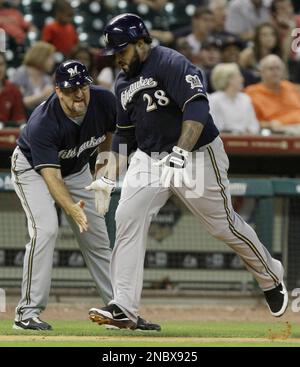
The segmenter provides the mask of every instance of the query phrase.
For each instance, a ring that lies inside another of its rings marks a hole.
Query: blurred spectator
[[[234,36],[227,36],[227,37],[223,39],[222,46],[222,58],[223,62],[229,62],[238,63],[239,61],[240,56],[240,52],[245,49],[245,42],[237,36],[233,35]]]
[[[263,23],[268,21],[270,17],[270,12],[268,8],[264,6],[263,0],[231,0],[229,4],[227,18],[225,27],[227,31],[235,34],[240,36],[243,40],[252,40],[254,36],[254,31],[257,26]]]
[[[32,26],[31,24],[25,21],[23,16],[21,12],[13,7],[9,7],[5,5],[5,1],[0,0],[0,28],[4,29],[7,34],[14,39],[17,44],[23,44],[26,38],[26,34]]]
[[[185,37],[181,37],[176,40],[175,49],[180,53],[186,57],[187,59],[191,61],[192,59],[192,49]]]
[[[273,0],[271,5],[272,21],[274,25],[277,29],[281,40],[282,47],[284,54],[288,60],[290,79],[295,82],[300,83],[300,53],[299,42],[295,42],[298,43],[298,47],[295,49],[292,45],[296,37],[299,37],[299,32],[293,33],[295,30],[300,28],[300,15],[296,15],[294,12],[293,6],[290,0]]]
[[[258,71],[258,65],[261,59],[270,54],[276,54],[281,58],[283,57],[282,53],[280,40],[279,35],[276,28],[272,24],[268,23],[264,23],[256,28],[254,39],[254,44],[241,52],[240,57],[240,65],[245,68],[250,69],[254,71]]]
[[[154,30],[150,31],[152,37],[155,38],[162,43],[169,46],[174,46],[176,39],[187,36],[188,41],[193,50],[193,54],[197,54],[201,47],[201,43],[206,37],[212,33],[214,26],[214,17],[213,13],[210,9],[206,7],[201,6],[196,8],[194,15],[192,16],[192,20],[191,24],[172,31],[168,31]]]
[[[227,63],[234,63],[239,64],[240,60],[240,55],[241,51],[245,48],[245,42],[240,39],[239,37],[235,36],[228,36],[223,40],[222,45],[222,62]],[[254,74],[251,70],[248,70],[240,66],[240,70],[243,76],[245,86],[247,86],[256,83],[260,80],[258,76]]]
[[[294,28],[299,28],[300,24],[300,15],[296,15],[291,0],[272,0],[271,6],[271,10],[272,20],[274,24],[277,28],[279,32],[283,40],[290,35],[290,31]]]
[[[94,56],[88,44],[80,43],[79,43],[70,55],[72,59],[78,60],[84,64],[87,68],[94,81],[97,77],[97,72],[95,64]]]
[[[283,46],[287,48],[291,53],[292,30],[295,28],[300,28],[300,15],[296,15],[294,12],[293,6],[290,0],[273,0],[271,6],[272,21],[274,25],[277,29],[279,33],[280,38],[283,43]]]
[[[262,82],[248,87],[244,90],[251,98],[258,118],[262,127],[268,127],[275,131],[281,131],[285,130],[285,126],[296,124],[300,124],[300,94],[296,85],[286,80],[282,80],[284,76],[284,62],[276,55],[268,55],[260,61],[260,69]]]
[[[26,116],[21,93],[18,88],[6,79],[6,62],[4,53],[0,53],[0,122],[5,126],[14,124],[19,125],[25,122]]]
[[[197,8],[192,18],[192,24],[178,28],[178,29],[170,31],[165,31],[153,30],[150,32],[152,36],[164,44],[173,46],[177,39],[186,36],[192,37],[191,34],[195,35],[196,41],[195,39],[190,42],[191,46],[198,52],[201,46],[201,40],[205,39],[208,35],[212,35],[216,38],[220,39],[233,34],[225,30],[225,25],[227,6],[227,0],[212,0],[208,3],[208,7],[200,6]],[[200,22],[196,21],[200,19]]]
[[[205,75],[206,89],[209,94],[214,90],[211,85],[210,79],[211,71],[217,64],[221,62],[221,50],[222,44],[220,40],[210,36],[203,42],[202,47],[200,53],[200,66],[202,71]]]
[[[215,37],[222,40],[223,38],[232,34],[225,29],[225,25],[227,16],[228,8],[228,1],[226,0],[211,0],[209,6],[209,8],[212,12],[214,16],[214,26],[213,33],[214,37]]]
[[[186,37],[187,41],[192,48],[192,52],[194,56],[198,56],[203,41],[212,33],[214,25],[214,17],[212,11],[208,8],[202,7],[196,8],[196,10],[192,18],[192,32]]]
[[[214,68],[211,75],[211,81],[216,92],[209,96],[210,110],[216,124],[220,131],[236,133],[250,133],[255,134],[259,132],[259,125],[252,104],[251,100],[246,94],[241,92],[243,88],[243,78],[238,65],[233,63],[221,63]]]
[[[185,36],[186,35],[190,33],[190,26],[186,26],[188,27],[185,27],[184,31],[177,35],[172,31],[165,31],[154,29],[155,30],[150,30],[151,37],[158,40],[158,41],[164,45],[170,46],[175,42],[176,38]]]
[[[107,64],[100,72],[96,80],[97,84],[113,92],[114,92],[114,86],[116,77],[120,70],[115,64],[114,58],[112,57],[106,57]]]
[[[57,51],[62,53],[67,57],[71,54],[78,42],[78,36],[74,26],[73,27],[72,21],[74,13],[73,9],[67,1],[63,0],[58,0],[55,4],[55,21],[47,25],[45,25],[42,31],[42,40],[49,43],[53,44]]]
[[[42,41],[38,41],[28,49],[25,55],[23,63],[16,71],[11,78],[12,82],[19,86],[23,96],[23,101],[29,115],[35,107],[50,96],[53,91],[54,91],[52,79],[48,74],[53,71],[54,63],[54,54],[55,50],[54,46]]]

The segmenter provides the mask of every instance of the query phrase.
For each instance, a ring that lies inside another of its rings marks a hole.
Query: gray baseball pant
[[[12,179],[15,190],[21,202],[26,215],[30,241],[26,246],[24,261],[21,299],[16,309],[16,321],[25,320],[39,315],[46,307],[50,291],[53,256],[54,249],[58,232],[58,219],[53,199],[42,176],[31,167],[18,146],[12,155]],[[88,231],[81,234],[74,220],[67,216],[79,245],[87,266],[96,284],[97,289],[106,305],[112,298],[112,290],[109,275],[109,267],[111,252],[108,235],[104,218],[96,212],[93,192],[87,191],[83,188],[91,183],[92,177],[87,164],[80,172],[65,177],[64,181],[74,201],[84,200],[85,204],[84,210],[86,214],[89,226]]]
[[[164,188],[159,185],[160,174],[157,167],[153,166],[154,160],[140,150],[136,152],[132,159],[124,179],[119,205],[116,214],[116,240],[112,255],[111,268],[111,278],[113,287],[114,299],[110,302],[119,306],[129,318],[136,322],[138,314],[143,283],[143,271],[148,229],[152,218],[156,215],[172,193],[179,197],[182,201],[212,236],[226,243],[239,255],[247,268],[255,278],[262,290],[269,290],[278,285],[283,279],[283,266],[278,260],[272,258],[268,251],[259,240],[254,230],[233,210],[229,188],[227,173],[229,163],[221,138],[217,137],[212,143],[200,150],[204,152],[204,191],[202,195],[196,191],[196,198],[187,198],[187,187],[173,187],[169,189]],[[194,153],[190,167],[195,177],[196,162]]]

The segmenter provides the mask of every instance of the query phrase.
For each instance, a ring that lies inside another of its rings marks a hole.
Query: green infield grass
[[[236,346],[296,346],[300,347],[300,324],[274,320],[274,323],[252,322],[197,322],[193,321],[187,322],[182,321],[162,322],[162,332],[150,332],[119,330],[108,330],[89,321],[49,321],[55,330],[46,332],[24,331],[17,331],[12,329],[12,321],[6,320],[0,322],[0,346],[45,346],[100,347],[167,347]]]

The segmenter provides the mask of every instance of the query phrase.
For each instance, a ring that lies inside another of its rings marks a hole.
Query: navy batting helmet
[[[151,38],[149,33],[142,19],[137,15],[129,13],[125,13],[111,19],[106,26],[104,30],[105,50],[105,55],[111,55],[116,53],[120,51],[126,47],[130,43],[136,43],[140,39],[144,39],[147,43],[151,43]]]
[[[58,87],[62,89],[65,89],[80,86],[86,84],[91,84],[93,81],[92,77],[89,74],[85,65],[80,62],[76,60],[67,60],[59,65],[56,70],[55,75],[55,82]]]

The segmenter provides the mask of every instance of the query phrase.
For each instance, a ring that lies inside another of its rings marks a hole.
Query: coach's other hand
[[[190,152],[187,151],[177,146],[174,146],[171,153],[165,157],[154,164],[156,166],[162,166],[162,171],[160,179],[160,183],[162,186],[167,188],[171,186],[172,179],[174,178],[174,187],[180,187],[184,185],[189,186],[191,185],[191,183],[186,169],[187,161]]]
[[[87,218],[85,214],[83,209],[85,205],[85,201],[81,200],[80,201],[72,205],[69,210],[69,213],[72,218],[78,226],[80,231],[80,233],[82,233],[88,229],[88,225]]]
[[[110,200],[112,191],[114,190],[116,185],[115,181],[109,179],[103,176],[102,177],[92,182],[89,186],[88,186],[84,188],[89,191],[94,190],[95,192],[95,203],[96,209],[99,214],[104,216],[107,212],[109,208]]]

